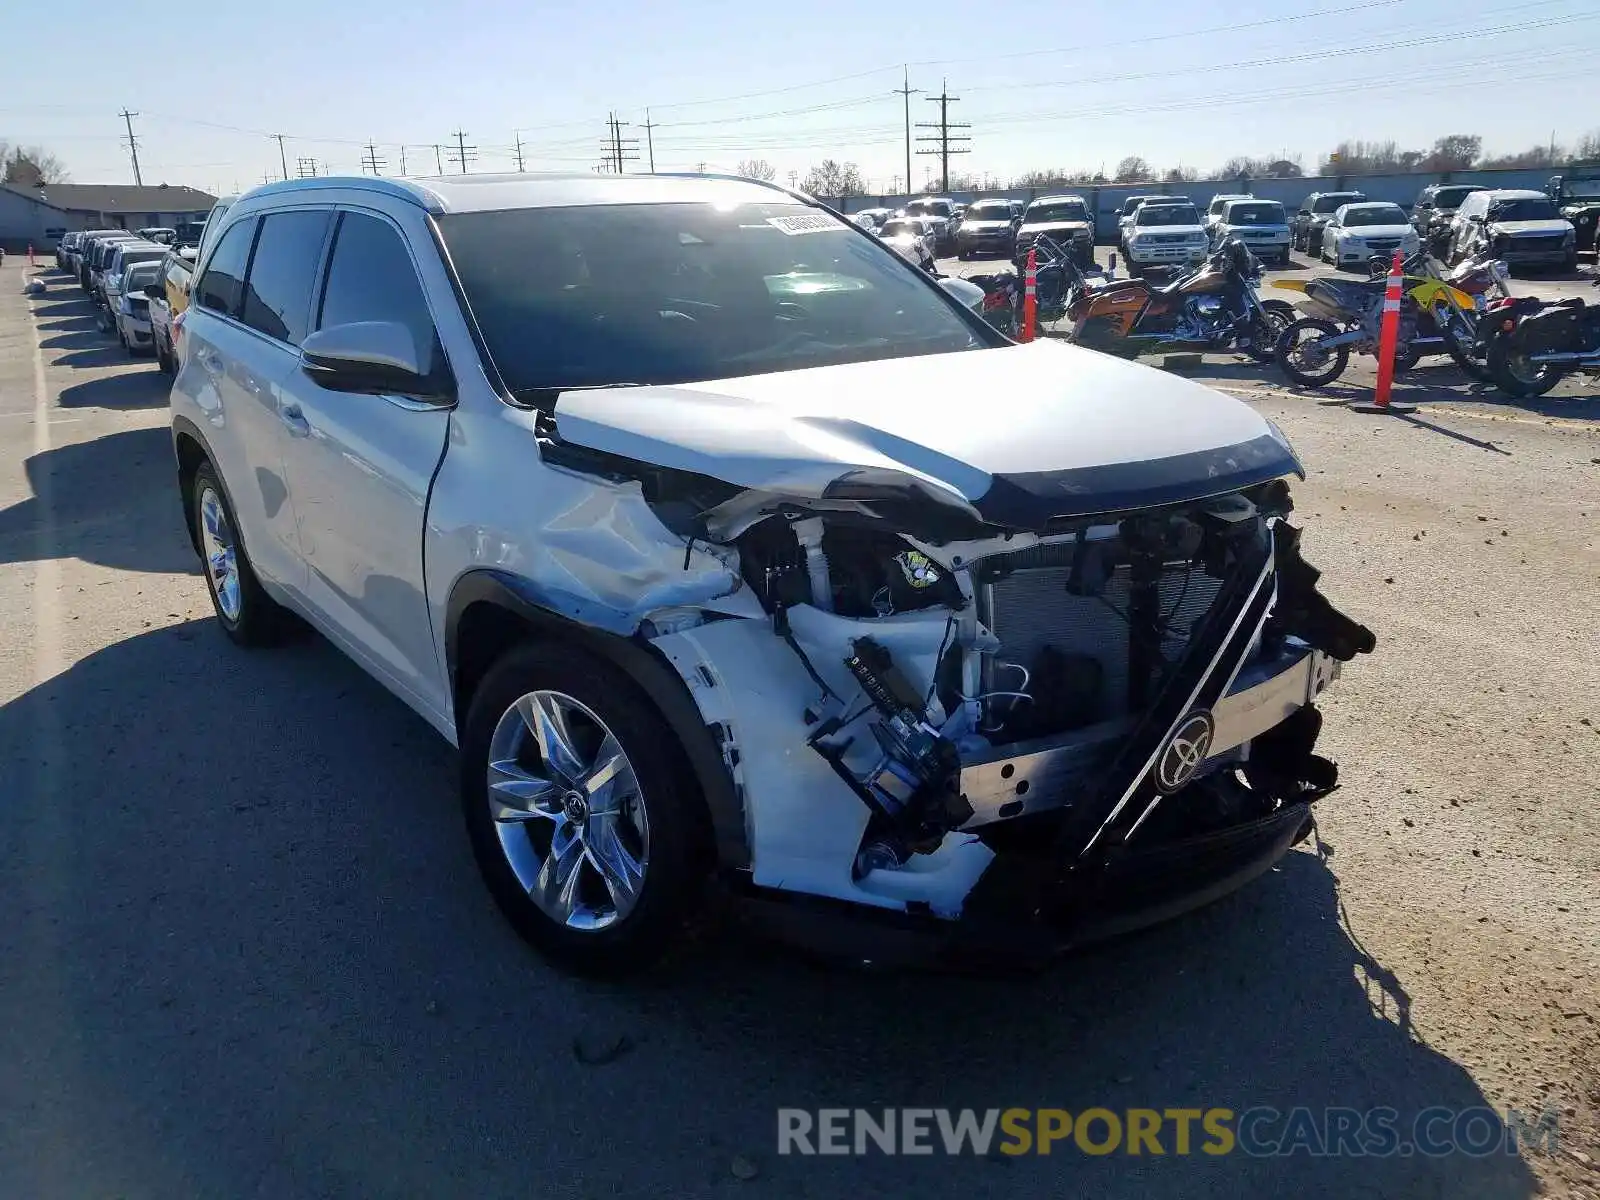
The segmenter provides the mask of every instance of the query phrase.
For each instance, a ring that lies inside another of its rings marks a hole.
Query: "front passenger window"
[[[435,327],[409,253],[399,233],[385,221],[362,213],[344,212],[340,219],[331,256],[317,328],[321,329],[352,322],[387,321],[400,323],[410,330],[425,374],[430,374],[440,365]]]

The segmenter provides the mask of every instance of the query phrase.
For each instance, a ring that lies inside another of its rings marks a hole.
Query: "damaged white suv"
[[[1040,955],[1169,916],[1230,891],[1269,868],[1309,827],[1310,802],[1334,786],[1334,766],[1313,753],[1321,719],[1311,701],[1373,636],[1323,600],[1285,517],[1298,462],[1279,431],[1243,403],[1174,376],[1059,344],[1014,345],[871,236],[801,196],[767,184],[696,176],[545,178],[520,174],[418,182],[325,178],[268,185],[237,200],[197,268],[171,400],[179,492],[222,629],[239,644],[269,644],[302,617],[459,746],[465,822],[488,885],[516,928],[554,959],[582,970],[625,970],[657,955],[712,889],[802,940],[882,960],[902,955]]]

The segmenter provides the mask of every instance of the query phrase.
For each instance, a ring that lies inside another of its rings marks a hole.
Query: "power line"
[[[941,191],[949,192],[949,159],[952,154],[970,153],[970,147],[960,144],[970,142],[970,136],[951,134],[951,130],[971,128],[969,124],[962,123],[952,124],[948,118],[948,108],[950,103],[959,101],[959,97],[949,96],[946,81],[939,95],[926,97],[929,103],[938,103],[940,107],[940,117],[937,123],[919,123],[917,127],[939,130],[936,134],[917,137],[918,142],[937,143],[937,148],[916,151],[921,155],[938,155],[941,162]]]
[[[363,171],[369,171],[374,175],[382,175],[381,168],[386,165],[386,160],[377,156],[375,144],[369,141],[366,146],[361,162]]]
[[[456,151],[446,156],[453,163],[459,165],[461,173],[466,174],[468,170],[469,163],[477,158],[477,146],[467,146],[464,139],[467,135],[464,131],[458,130],[451,135],[456,139],[457,147]]]
[[[127,132],[126,143],[129,149],[131,157],[136,186],[142,186],[142,177],[138,157],[138,141],[133,132],[131,121],[132,117],[140,114],[131,112],[125,108],[118,115],[124,119]]]

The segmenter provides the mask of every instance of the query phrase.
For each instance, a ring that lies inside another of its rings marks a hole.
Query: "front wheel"
[[[1461,331],[1455,320],[1440,321],[1440,332],[1448,354],[1462,372],[1469,378],[1478,382],[1491,382],[1491,376],[1485,360],[1477,356],[1475,340],[1470,331]]]
[[[248,646],[271,645],[280,640],[291,621],[290,614],[273,600],[261,586],[240,539],[234,510],[209,460],[198,466],[189,492],[194,522],[210,596],[217,619],[227,636],[237,644]]]
[[[1517,398],[1531,398],[1546,394],[1560,381],[1562,373],[1552,365],[1532,363],[1525,352],[1508,345],[1506,339],[1496,339],[1490,346],[1487,356],[1487,369],[1494,383],[1502,391]]]
[[[1249,330],[1239,343],[1239,348],[1255,361],[1264,363],[1274,360],[1279,339],[1283,333],[1294,321],[1294,310],[1288,302],[1277,300],[1260,301],[1261,313],[1252,323]]]
[[[1329,348],[1323,343],[1339,334],[1339,329],[1331,322],[1315,318],[1301,318],[1290,323],[1279,336],[1275,356],[1284,373],[1294,382],[1304,387],[1322,387],[1341,376],[1348,363],[1349,347],[1344,344]]]
[[[461,800],[472,847],[485,881],[502,912],[521,935],[550,960],[581,973],[616,974],[648,967],[674,941],[694,909],[710,859],[708,820],[670,728],[628,677],[605,661],[567,645],[528,643],[513,649],[489,670],[472,699],[461,742]]]

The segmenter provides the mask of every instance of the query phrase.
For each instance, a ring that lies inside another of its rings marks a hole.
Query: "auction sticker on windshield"
[[[792,235],[821,232],[840,229],[838,222],[825,214],[808,214],[768,217],[767,223],[787,234]]]

